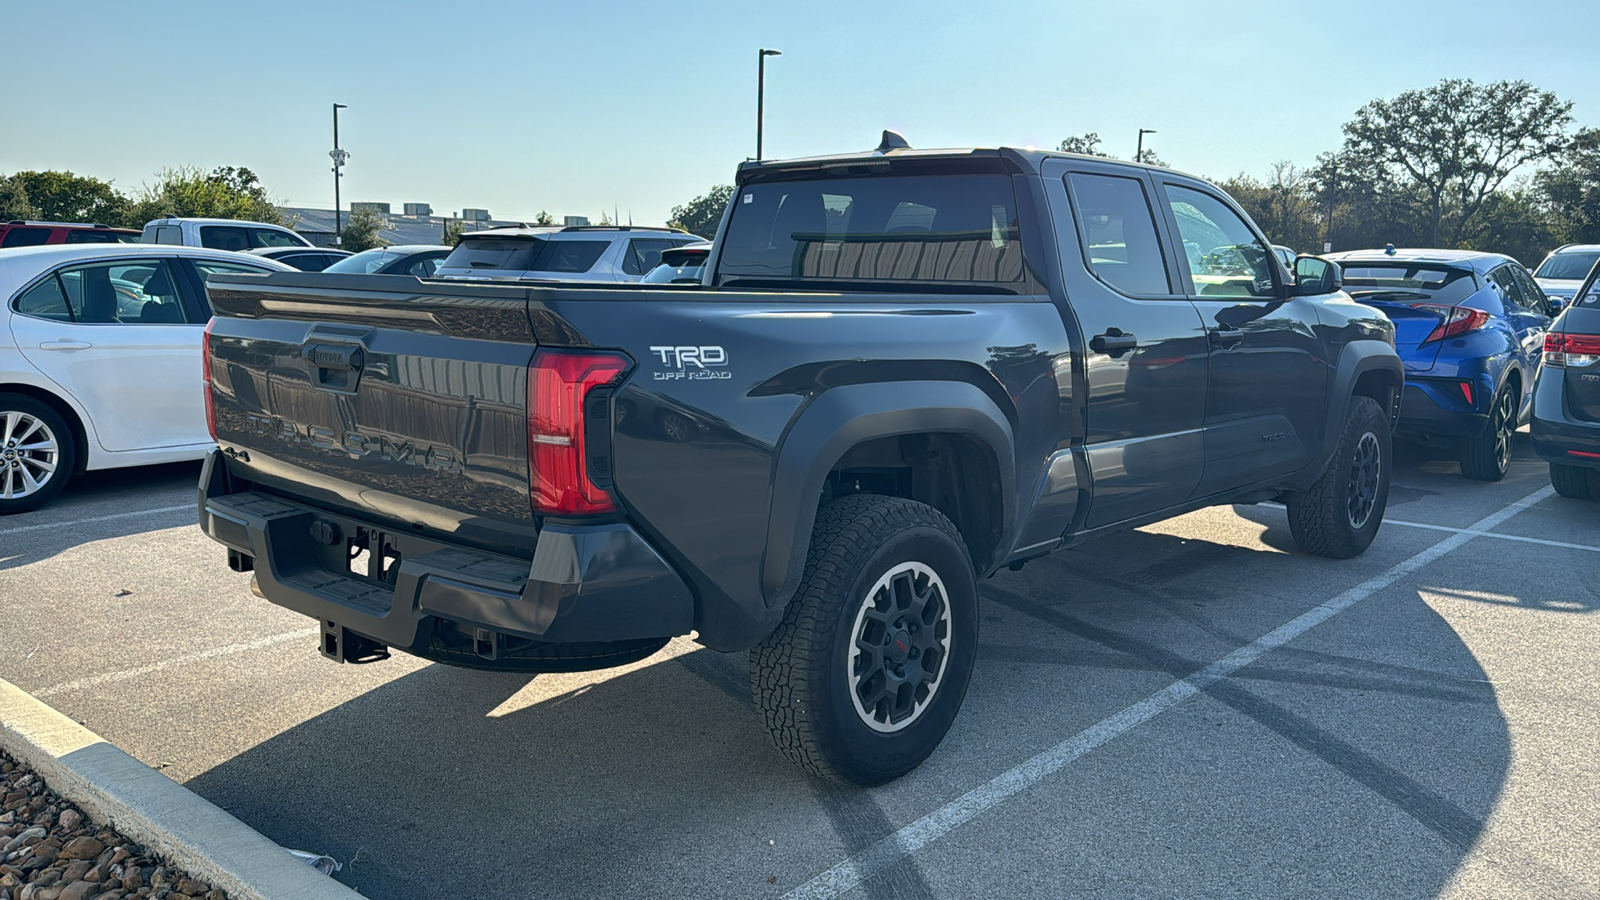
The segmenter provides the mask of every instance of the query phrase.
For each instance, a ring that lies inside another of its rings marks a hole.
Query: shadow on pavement
[[[129,536],[194,522],[198,514],[193,510],[139,515],[125,514],[186,504],[194,506],[200,465],[191,462],[87,472],[73,479],[59,498],[41,509],[0,517],[0,571],[47,559],[87,541]]]
[[[934,808],[1280,624],[1322,597],[1293,608],[1217,578],[1216,565],[1259,566],[1314,580],[1319,562],[1141,531],[1105,539],[1095,552],[984,583],[984,640],[967,706],[945,746],[923,768],[883,791],[848,792],[809,781],[771,751],[749,706],[743,655],[699,651],[523,705],[517,695],[539,680],[431,666],[401,677],[278,735],[190,780],[189,786],[282,844],[355,860],[341,879],[372,897],[774,897]],[[962,896],[948,884],[1005,885],[1008,896],[1063,896],[1145,896],[1431,896],[1447,882],[1481,830],[1506,778],[1509,745],[1505,722],[1481,668],[1451,628],[1413,593],[1397,588],[1363,603],[1070,767],[863,884],[858,897]],[[952,863],[970,840],[1017,848],[970,870]]]

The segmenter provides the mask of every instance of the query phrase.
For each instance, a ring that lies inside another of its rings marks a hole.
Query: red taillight
[[[536,513],[558,515],[583,515],[613,512],[616,506],[608,491],[594,484],[588,472],[583,400],[592,389],[612,382],[626,369],[630,361],[621,354],[538,350],[530,367],[528,379],[528,451],[531,499]]]
[[[1544,364],[1553,367],[1585,367],[1600,362],[1600,335],[1547,333],[1544,346]]]
[[[1467,381],[1463,381],[1458,384],[1464,398],[1469,406],[1475,406],[1474,396],[1472,383]]]
[[[1490,318],[1486,311],[1464,307],[1422,303],[1413,304],[1413,308],[1430,311],[1441,316],[1442,320],[1422,343],[1426,343],[1466,334],[1484,327]]]
[[[208,321],[204,332],[202,346],[202,373],[205,414],[209,433],[213,441],[217,441],[217,431],[212,387],[211,337],[214,323],[214,319]]]

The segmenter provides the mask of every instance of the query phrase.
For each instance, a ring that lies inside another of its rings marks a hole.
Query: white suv
[[[283,247],[311,247],[310,242],[288,228],[264,223],[228,219],[171,217],[151,221],[144,226],[140,243],[178,245],[241,252],[260,248]]]
[[[637,282],[659,263],[661,251],[703,240],[682,230],[625,226],[523,226],[467,232],[436,272],[434,278],[465,280],[592,282]]]

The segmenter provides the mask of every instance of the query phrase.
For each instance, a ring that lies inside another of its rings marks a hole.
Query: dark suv
[[[0,225],[0,249],[55,244],[90,243],[139,243],[141,233],[136,230],[116,228],[101,224],[61,223],[14,220]]]

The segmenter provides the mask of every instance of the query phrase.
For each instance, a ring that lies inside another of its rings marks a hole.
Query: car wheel
[[[0,393],[0,515],[22,512],[40,507],[59,495],[74,471],[77,450],[71,430],[61,416],[47,404],[26,395]]]
[[[856,495],[836,501],[819,512],[803,579],[778,628],[750,653],[753,698],[775,745],[786,758],[813,774],[842,783],[865,786],[887,782],[912,770],[933,752],[948,731],[962,703],[975,660],[978,627],[975,573],[962,535],[944,515],[927,505],[906,499],[872,495]]]
[[[1519,396],[1509,383],[1496,395],[1487,427],[1481,435],[1463,440],[1460,461],[1462,473],[1470,478],[1487,481],[1500,481],[1508,471],[1513,451]]]
[[[1381,524],[1389,489],[1392,454],[1389,421],[1378,403],[1367,396],[1352,397],[1338,446],[1326,470],[1309,489],[1290,495],[1287,504],[1290,529],[1296,544],[1307,553],[1341,560],[1359,555],[1371,544]]]
[[[1582,500],[1600,499],[1600,472],[1587,468],[1555,463],[1550,463],[1550,480],[1557,493],[1563,497]]]

